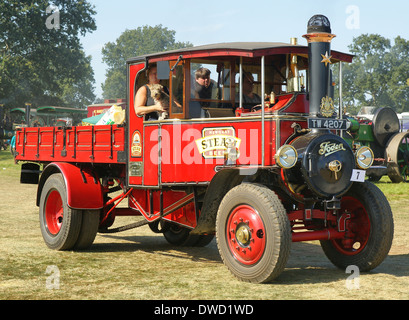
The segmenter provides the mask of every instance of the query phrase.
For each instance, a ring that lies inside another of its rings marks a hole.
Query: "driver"
[[[243,90],[242,99],[243,105],[251,106],[259,104],[261,104],[261,97],[257,94],[253,92],[254,84],[254,79],[251,73],[249,72],[243,72]],[[236,94],[236,101],[239,101],[239,94]]]

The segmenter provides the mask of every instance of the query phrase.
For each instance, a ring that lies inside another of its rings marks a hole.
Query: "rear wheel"
[[[284,208],[276,194],[265,186],[254,184],[241,184],[228,192],[221,202],[217,215],[216,226],[216,235],[218,248],[224,263],[232,273],[240,280],[257,283],[269,282],[278,276],[284,269],[289,256],[291,243],[291,228]]]
[[[393,218],[390,206],[384,194],[374,185],[368,181],[354,184],[341,201],[341,211],[346,212],[350,214],[350,218],[347,222],[347,231],[348,237],[341,239],[325,241],[321,241],[321,245],[325,254],[334,265],[342,269],[346,268],[350,265],[355,265],[363,272],[372,270],[380,264],[386,257],[390,249],[393,238]]]
[[[84,249],[88,249],[93,243],[95,238],[98,231],[100,218],[100,210],[84,210],[80,212],[82,217],[81,229],[77,240],[74,248],[79,250]]]
[[[81,230],[82,218],[81,211],[70,209],[67,204],[66,188],[62,174],[53,174],[48,178],[43,187],[40,200],[40,211],[39,209],[40,226],[43,238],[47,246],[52,249],[59,250],[68,250],[73,248],[76,243]]]

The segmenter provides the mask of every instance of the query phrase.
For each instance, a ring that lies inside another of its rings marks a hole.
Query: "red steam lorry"
[[[283,271],[289,256],[292,242],[319,240],[325,254],[334,265],[342,269],[355,264],[362,272],[372,270],[384,260],[390,249],[393,236],[393,219],[391,209],[383,193],[372,183],[364,180],[365,170],[372,165],[373,153],[367,146],[353,151],[341,135],[348,126],[347,120],[342,118],[342,111],[334,108],[331,65],[351,61],[354,56],[330,50],[332,35],[329,21],[325,16],[317,15],[309,19],[306,37],[309,46],[298,45],[293,38],[291,44],[277,43],[226,43],[200,46],[141,56],[127,60],[127,102],[125,122],[119,125],[20,128],[17,133],[15,161],[22,162],[21,182],[38,184],[37,199],[41,231],[47,247],[58,250],[79,250],[91,246],[97,233],[118,232],[148,224],[153,232],[162,233],[170,244],[184,246],[205,246],[216,236],[218,250],[225,265],[240,280],[260,283],[271,281]],[[147,83],[146,68],[155,63],[161,83],[169,89],[168,119],[148,121],[135,113],[134,105],[136,90]],[[209,69],[213,94],[204,98],[195,92],[195,71],[200,68]],[[121,216],[144,216],[134,223],[113,228],[114,219]],[[248,101],[248,84],[255,95]],[[125,199],[129,204],[118,206]]]

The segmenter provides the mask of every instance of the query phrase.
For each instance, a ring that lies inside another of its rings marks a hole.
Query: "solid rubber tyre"
[[[290,253],[291,243],[291,227],[285,210],[277,195],[264,185],[245,183],[232,188],[224,197],[219,208],[216,221],[216,233],[217,245],[222,259],[224,263],[234,276],[243,281],[255,283],[261,283],[270,282],[281,274],[285,267]]]

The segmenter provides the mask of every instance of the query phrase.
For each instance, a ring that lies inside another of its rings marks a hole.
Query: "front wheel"
[[[390,249],[392,244],[394,228],[392,212],[388,202],[384,194],[375,185],[367,181],[363,183],[355,183],[347,193],[341,198],[341,211],[350,214],[350,218],[347,222],[347,232],[348,236],[343,239],[321,241],[321,245],[325,254],[332,263],[339,268],[344,269],[351,265],[356,265],[363,272],[370,271],[379,265],[386,257]]]
[[[216,219],[216,236],[218,248],[223,261],[234,276],[244,281],[256,283],[264,283],[272,280],[282,273],[289,257],[291,242],[291,227],[282,203],[274,192],[263,185],[253,184],[241,184],[228,192],[221,202]]]

